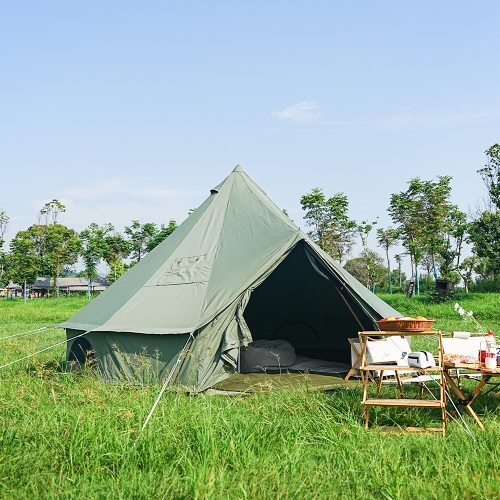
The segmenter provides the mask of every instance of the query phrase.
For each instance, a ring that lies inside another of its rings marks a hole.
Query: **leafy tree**
[[[52,201],[45,204],[40,211],[40,216],[39,225],[43,225],[41,224],[48,225],[50,221],[53,224],[57,224],[57,219],[60,213],[66,211],[66,207],[56,199],[53,199]]]
[[[111,283],[113,283],[114,282],[124,274],[128,270],[129,266],[126,264],[120,259],[121,260],[117,260],[113,263],[112,268],[110,265],[110,270],[106,277],[107,281]]]
[[[477,275],[479,279],[486,281],[487,280],[494,280],[495,276],[494,271],[491,265],[490,259],[476,256],[477,259],[474,263],[473,271]]]
[[[34,240],[28,237],[22,237],[19,232],[10,244],[10,252],[7,257],[7,262],[8,266],[7,277],[13,281],[20,284],[26,282],[33,283],[37,278],[40,265],[40,261],[36,252]]]
[[[489,201],[489,211],[498,211],[500,208],[500,144],[495,144],[485,151],[487,158],[487,163],[483,168],[478,170],[479,173],[488,191]]]
[[[381,285],[384,283],[387,273],[387,269],[384,265],[384,260],[380,255],[370,249],[368,258],[370,261],[370,266],[367,265],[367,254],[363,251],[360,256],[347,261],[344,267],[345,269],[368,288],[372,285]]]
[[[472,281],[472,277],[479,262],[479,258],[474,254],[464,259],[459,268],[460,275],[463,281],[464,285],[465,292],[469,294],[469,286]]]
[[[42,263],[43,267],[52,278],[55,286],[57,283],[57,278],[61,276],[64,268],[75,264],[82,250],[82,245],[78,233],[74,230],[60,224],[56,223],[45,227],[45,245]]]
[[[389,249],[398,243],[399,237],[398,231],[394,230],[391,226],[386,230],[381,228],[377,229],[377,241],[378,245],[384,249],[386,256],[388,273],[389,291],[392,295],[392,284],[391,267],[389,255]]]
[[[125,273],[127,269],[122,260],[128,257],[131,251],[129,242],[118,232],[114,232],[107,235],[105,239],[105,247],[103,257],[112,272],[108,274],[108,280],[113,282]]]
[[[398,268],[396,268],[391,272],[392,281],[394,284],[398,283],[399,291],[402,292],[403,290],[403,283],[405,283],[407,279],[406,275],[407,274]]]
[[[26,273],[30,280],[39,276],[48,276],[52,278],[55,285],[57,285],[57,278],[61,276],[64,268],[76,263],[82,249],[80,238],[77,232],[58,223],[49,225],[32,225],[25,231],[18,232],[11,243],[12,262],[14,266],[21,266],[25,259],[27,268]],[[17,269],[14,274],[25,273],[22,269]]]
[[[138,220],[133,220],[131,226],[125,226],[124,233],[128,236],[132,255],[132,259],[138,262],[147,254],[148,250],[147,250],[149,242],[154,238],[158,231],[155,223],[145,223],[142,226]]]
[[[178,227],[174,220],[169,221],[169,224],[166,226],[162,224],[159,230],[155,223],[148,223],[142,224],[137,220],[133,220],[131,226],[126,226],[124,232],[128,237],[129,251],[132,255],[133,262],[139,262],[147,253],[151,251],[173,232]],[[193,208],[190,213],[194,212]]]
[[[443,263],[443,259],[440,254],[435,256],[434,260],[431,255],[427,253],[425,253],[420,263],[421,269],[425,271],[429,276],[433,275],[435,265],[439,266],[440,269],[442,269]]]
[[[314,241],[327,253],[340,263],[342,263],[346,256],[351,252],[354,241],[354,236],[357,229],[357,224],[348,218],[348,198],[342,193],[338,193],[327,199],[321,189],[315,188],[309,193],[301,197],[301,201],[302,209],[307,213],[304,217],[307,223],[312,229],[309,234]]]
[[[403,245],[407,250],[411,260],[412,273],[417,274],[418,265],[427,251],[434,262],[435,257],[442,249],[445,241],[444,234],[448,228],[447,221],[448,214],[454,207],[450,202],[451,188],[450,184],[451,176],[438,176],[438,182],[420,180],[418,177],[410,180],[408,189],[404,192],[392,194],[388,211],[396,225]]]
[[[464,244],[466,240],[469,228],[466,214],[460,211],[457,206],[452,205],[446,218],[446,224],[443,244],[439,254],[441,258],[440,269],[440,275],[442,279],[446,279],[457,283],[464,279],[460,265],[461,258]]]
[[[149,240],[146,245],[146,252],[150,252],[163,241],[178,227],[175,220],[170,220],[168,225],[166,227],[163,223],[160,228]]]
[[[500,212],[490,212],[484,211],[481,216],[470,224],[469,229],[469,239],[473,244],[474,251],[479,257],[488,259],[488,266],[491,271],[493,280],[499,274],[500,270]]]
[[[89,278],[98,276],[97,272],[97,268],[107,250],[107,240],[108,236],[114,229],[113,225],[108,223],[100,226],[95,223],[91,223],[88,227],[80,233],[80,238],[82,242],[82,257],[85,264],[85,270],[84,275]]]
[[[368,239],[369,235],[373,228],[377,223],[376,221],[370,223],[367,221],[362,221],[357,227],[357,231],[360,237],[363,248],[364,261],[367,269],[367,273],[370,278],[370,284],[372,285],[372,289],[375,285],[376,274],[375,267],[375,263],[372,259],[374,255],[378,255],[369,250],[368,243]],[[369,284],[366,288],[370,288]]]
[[[473,245],[473,249],[476,255],[481,259],[482,275],[490,274],[493,280],[497,277],[500,271],[500,144],[495,144],[485,152],[487,156],[487,163],[483,168],[478,171],[488,191],[489,201],[489,209],[482,212],[475,220],[471,222],[469,229],[469,240]]]

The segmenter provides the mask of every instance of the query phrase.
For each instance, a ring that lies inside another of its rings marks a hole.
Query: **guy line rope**
[[[146,427],[163,394],[167,387],[174,373],[182,358],[182,356],[191,339],[194,339],[193,332],[191,332],[183,348],[180,352],[178,358],[176,362],[172,368],[154,404],[145,420],[140,432],[135,441],[133,445],[134,449],[142,433]]]
[[[5,364],[0,366],[0,369],[7,367],[16,363],[24,360],[41,353],[59,345],[63,344],[75,339],[83,336],[92,331],[93,330],[89,330],[73,337],[56,343],[50,346],[18,359]]]
[[[20,333],[4,337],[0,337],[0,341],[5,340],[12,338],[36,333],[44,330],[51,329],[57,329],[58,327],[54,325],[50,326],[48,326],[42,327],[38,329]]]

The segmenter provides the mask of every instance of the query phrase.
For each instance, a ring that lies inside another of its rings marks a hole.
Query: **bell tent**
[[[82,352],[93,357],[103,378],[112,381],[126,380],[133,382],[159,381],[168,376],[175,365],[172,380],[195,392],[202,391],[227,378],[238,369],[238,357],[241,347],[262,339],[280,339],[290,342],[297,354],[324,360],[350,363],[350,346],[347,339],[356,336],[358,331],[375,329],[374,321],[386,316],[400,314],[372,293],[335,262],[289,219],[245,173],[238,165],[225,180],[210,192],[210,196],[172,234],[104,292],[63,324],[68,338],[67,361],[83,362]]]

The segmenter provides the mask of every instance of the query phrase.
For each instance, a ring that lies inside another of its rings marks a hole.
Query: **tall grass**
[[[138,387],[103,383],[90,374],[76,375],[62,371],[63,347],[0,371],[0,498],[19,499],[31,498],[100,499],[184,498],[189,499],[234,498],[310,499],[317,498],[395,499],[412,498],[500,498],[500,481],[496,472],[499,459],[500,419],[497,396],[482,396],[475,407],[488,430],[481,432],[468,418],[474,437],[469,437],[458,424],[450,424],[446,438],[425,434],[383,434],[378,426],[393,424],[435,426],[439,425],[439,412],[417,409],[372,408],[372,429],[364,430],[360,408],[361,390],[356,388],[325,393],[308,391],[306,383],[297,391],[280,390],[243,396],[192,396],[173,390],[165,394],[145,431],[133,448],[141,426],[159,391],[159,386]],[[86,301],[54,299],[30,304],[0,302],[1,334],[14,333],[12,325],[25,330],[64,319]],[[63,338],[62,331],[41,333],[35,341],[42,344],[54,338]],[[1,358],[12,359],[10,349],[0,343]],[[16,350],[29,350],[31,341],[21,340]]]

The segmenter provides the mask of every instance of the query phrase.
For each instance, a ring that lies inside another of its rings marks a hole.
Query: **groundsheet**
[[[294,365],[281,370],[280,372],[321,374],[330,375],[334,375],[342,373],[347,373],[351,367],[345,364],[317,359],[315,359],[299,355]],[[280,370],[272,369],[272,374]],[[271,372],[268,368],[267,373]]]
[[[360,381],[352,380],[345,381],[343,378],[336,376],[322,375],[310,373],[283,373],[279,374],[261,373],[257,373],[243,374],[235,373],[225,380],[214,385],[213,389],[220,391],[251,392],[267,392],[277,389],[295,389],[326,390],[355,387],[360,385]]]

